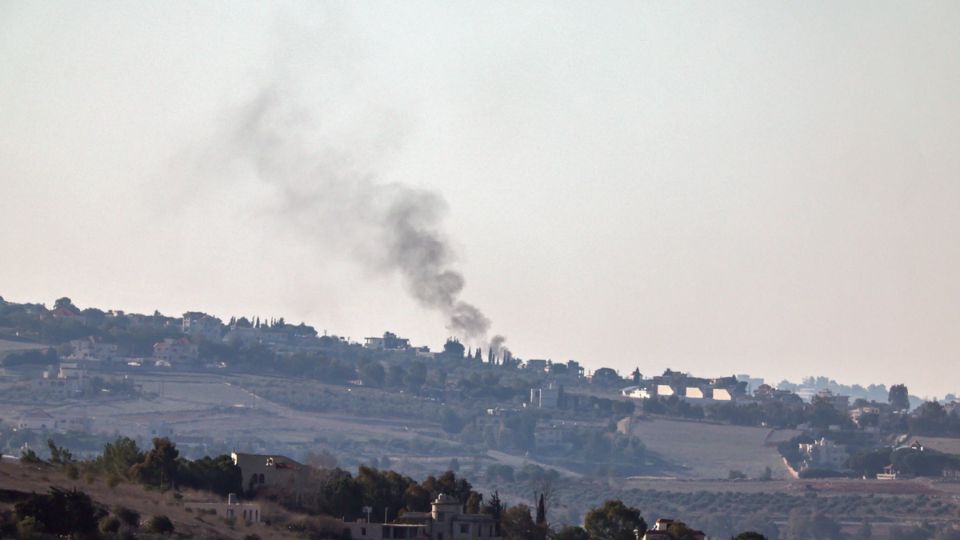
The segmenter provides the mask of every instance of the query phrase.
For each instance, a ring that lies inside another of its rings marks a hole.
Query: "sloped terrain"
[[[259,524],[244,525],[240,520],[232,524],[213,515],[202,515],[184,509],[184,501],[202,501],[217,502],[222,500],[214,494],[189,490],[178,493],[149,490],[140,485],[124,483],[111,487],[101,478],[89,482],[82,478],[72,480],[57,467],[45,464],[32,465],[5,458],[0,463],[0,512],[11,510],[19,499],[33,493],[47,493],[52,486],[64,490],[78,489],[88,494],[94,502],[108,510],[119,504],[139,512],[142,522],[155,515],[165,515],[171,519],[178,534],[196,538],[208,538],[241,539],[248,535],[257,535],[262,538],[296,538],[297,536],[285,530],[281,523],[296,521],[302,517],[288,512],[268,502],[259,501],[265,520],[269,520],[275,525]]]
[[[665,464],[666,475],[683,478],[722,479],[728,478],[730,470],[739,470],[754,479],[770,466],[774,478],[786,477],[786,471],[772,439],[782,440],[786,434],[765,428],[723,425],[701,422],[659,419],[635,419],[631,426],[631,434],[640,438],[654,456]]]

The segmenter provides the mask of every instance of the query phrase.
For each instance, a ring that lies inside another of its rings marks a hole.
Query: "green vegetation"
[[[646,531],[647,525],[637,508],[629,507],[619,500],[606,500],[603,505],[588,512],[584,520],[584,528],[591,537],[612,540],[636,540],[635,530]]]
[[[15,505],[15,511],[18,522],[22,528],[34,533],[42,532],[56,535],[77,534],[93,534],[97,529],[99,520],[105,514],[104,510],[96,506],[87,494],[77,490],[66,491],[52,487],[48,494],[31,494],[26,500]]]

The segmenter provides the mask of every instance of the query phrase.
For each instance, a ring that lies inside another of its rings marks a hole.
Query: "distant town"
[[[696,375],[673,369],[644,375],[642,365],[627,374],[605,366],[590,370],[575,360],[523,359],[497,342],[472,348],[451,337],[436,351],[390,332],[355,342],[279,318],[234,317],[226,321],[200,311],[177,317],[80,307],[64,296],[50,305],[0,300],[0,444],[3,478],[18,478],[17,466],[40,472],[19,479],[24,488],[0,497],[1,531],[53,532],[54,524],[26,521],[26,505],[60,504],[39,478],[62,473],[64,486],[89,490],[95,499],[104,486],[156,490],[181,517],[163,515],[180,533],[229,537],[303,535],[319,538],[733,538],[913,538],[911,530],[946,539],[956,528],[960,490],[960,409],[955,395],[929,402],[910,395],[906,381],[847,386],[821,376],[775,384],[743,374]],[[137,522],[103,507],[92,527],[110,526],[110,534],[147,532],[147,506]],[[210,517],[212,530],[182,523],[185,514]],[[603,533],[614,521],[621,524],[620,533]]]

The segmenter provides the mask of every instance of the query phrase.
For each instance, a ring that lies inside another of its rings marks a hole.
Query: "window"
[[[460,527],[460,533],[465,534],[469,533],[469,524],[461,524]]]

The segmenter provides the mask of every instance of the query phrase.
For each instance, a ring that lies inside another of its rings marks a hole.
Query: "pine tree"
[[[544,494],[541,492],[537,506],[535,524],[542,525],[546,523],[546,514]]]

